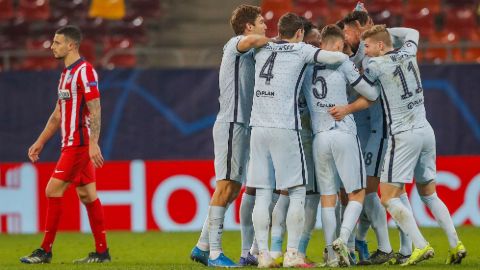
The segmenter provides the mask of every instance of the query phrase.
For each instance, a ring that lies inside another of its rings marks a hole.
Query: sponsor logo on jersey
[[[319,102],[317,102],[316,106],[323,108],[330,108],[335,106],[335,104],[327,104]]]
[[[424,103],[423,98],[421,98],[412,102],[409,102],[407,106],[409,110],[413,109],[415,107],[422,105]]]
[[[97,86],[97,82],[95,81],[91,81],[93,82],[87,82],[86,85],[88,87],[96,87]]]
[[[256,97],[266,97],[273,98],[275,95],[276,94],[272,91],[267,91],[257,90],[256,93]]]
[[[60,100],[66,100],[71,98],[70,91],[67,89],[59,89],[58,92],[58,96]]]

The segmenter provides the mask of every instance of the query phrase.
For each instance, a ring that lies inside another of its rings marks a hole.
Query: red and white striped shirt
[[[87,145],[89,144],[90,126],[89,111],[86,102],[100,97],[98,86],[98,76],[92,65],[82,58],[63,70],[60,79],[58,87],[58,102],[60,107],[61,117],[61,127],[62,141],[61,139],[62,148]]]

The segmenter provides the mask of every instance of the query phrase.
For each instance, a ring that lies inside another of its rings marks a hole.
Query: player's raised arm
[[[418,45],[419,39],[419,32],[416,30],[411,28],[397,27],[395,28],[389,28],[387,29],[390,34],[398,37],[405,40],[406,42],[408,41],[412,41]]]
[[[240,52],[246,52],[251,49],[254,48],[258,48],[263,46],[273,39],[271,39],[262,35],[255,34],[251,34],[251,35],[244,36],[244,37],[240,39],[237,45],[237,50]]]
[[[61,120],[60,108],[57,101],[57,103],[54,110],[50,116],[44,129],[39,136],[32,146],[28,149],[28,156],[31,161],[34,162],[38,161],[40,152],[42,151],[44,145],[56,132],[60,128]]]
[[[419,37],[419,33],[417,30],[410,28],[391,28],[387,30],[389,33],[402,39],[405,40],[405,41],[402,47],[400,48],[398,53],[410,56],[416,56],[418,49]]]
[[[318,49],[314,57],[314,61],[318,63],[331,64],[340,63],[345,61],[349,59],[347,55],[342,52],[335,52]]]

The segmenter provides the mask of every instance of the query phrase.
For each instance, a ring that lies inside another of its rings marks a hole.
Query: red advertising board
[[[97,170],[97,187],[99,196],[104,206],[107,230],[118,230],[144,231],[148,230],[181,231],[200,230],[207,212],[209,200],[215,186],[213,161],[149,161],[135,160],[122,162],[107,162],[103,168]],[[0,233],[35,233],[43,230],[46,201],[44,194],[45,187],[54,168],[55,163],[42,163],[33,165],[29,163],[2,163],[0,167]],[[453,156],[437,158],[437,192],[447,205],[456,225],[471,224],[480,227],[480,156]],[[70,187],[64,197],[64,209],[60,229],[74,231],[88,231],[89,227],[86,213],[76,196],[74,187]],[[435,221],[423,205],[414,187],[409,185],[408,189],[415,216],[421,226],[436,226]],[[239,229],[238,216],[239,199],[227,212],[225,222],[225,229]],[[321,226],[319,217],[316,225]]]

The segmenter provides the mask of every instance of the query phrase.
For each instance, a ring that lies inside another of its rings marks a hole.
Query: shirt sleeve
[[[348,60],[343,63],[340,67],[341,70],[350,85],[354,87],[354,86],[360,82],[361,78],[361,76],[358,69],[354,63],[352,61]]]
[[[91,66],[87,65],[87,66],[83,68],[80,70],[81,82],[78,86],[79,88],[83,90],[85,98],[87,102],[96,98],[99,98],[100,96],[98,85],[98,76],[95,70]]]
[[[348,56],[341,52],[335,52],[322,50],[309,44],[303,44],[302,51],[304,58],[305,63],[311,64],[313,63],[330,64],[334,64],[341,63],[348,60]]]
[[[354,89],[357,92],[366,98],[372,101],[376,100],[379,94],[375,86],[371,85],[364,80],[360,74],[357,68],[352,61],[347,61],[340,67],[342,72],[346,78],[348,82]]]
[[[378,64],[374,59],[370,59],[368,63],[364,73],[362,77],[368,84],[373,85],[374,85],[376,81],[380,74],[380,70],[378,66]]]
[[[410,28],[391,28],[387,30],[393,35],[400,38],[401,39],[405,40],[405,41],[402,47],[398,50],[397,54],[408,56],[416,56],[418,49],[419,36],[419,32],[417,30]]]
[[[224,53],[230,53],[236,56],[242,55],[244,52],[239,51],[237,46],[240,41],[244,36],[243,35],[239,35],[230,39],[225,46],[224,51]]]

